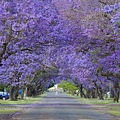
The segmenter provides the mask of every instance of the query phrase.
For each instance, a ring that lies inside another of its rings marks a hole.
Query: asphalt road
[[[36,104],[32,108],[25,111],[25,109],[22,114],[17,117],[16,117],[12,120],[116,120],[113,117],[107,114],[103,113],[101,113],[91,108],[89,105],[83,104],[81,102],[74,98],[62,93],[50,92],[48,92],[47,96],[42,99],[43,100]]]

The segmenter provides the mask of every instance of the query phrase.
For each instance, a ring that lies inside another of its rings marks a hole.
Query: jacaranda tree
[[[49,87],[51,83],[59,83],[61,78],[70,79],[80,88],[81,94],[83,93],[82,88],[86,89],[87,95],[85,95],[90,97],[89,91],[94,92],[96,91],[97,95],[100,99],[103,99],[104,92],[110,81],[114,87],[114,101],[118,101],[119,97],[120,69],[120,61],[119,63],[120,55],[120,5],[119,0],[89,0],[62,0],[58,1],[52,0],[1,0],[0,3],[0,70],[0,83],[10,86],[10,96],[12,100],[17,100],[18,90],[22,88],[24,92],[27,87],[32,85],[34,89],[40,92]]]

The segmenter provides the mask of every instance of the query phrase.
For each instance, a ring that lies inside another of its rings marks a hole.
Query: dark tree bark
[[[86,91],[87,93],[86,94],[86,98],[91,98],[91,93],[92,93],[91,89],[87,89]]]
[[[114,102],[119,102],[119,91],[120,87],[119,86],[119,82],[116,82],[113,84],[114,88]]]
[[[92,89],[92,93],[91,94],[92,98],[97,98],[97,94],[96,89]]]
[[[102,88],[96,84],[95,80],[94,83],[94,84],[96,88],[97,94],[100,100],[104,100],[104,97],[102,96],[104,96]]]
[[[81,98],[83,98],[83,88],[82,83],[79,88]]]
[[[19,87],[17,86],[18,87],[12,86],[10,86],[10,100],[15,101],[17,100],[19,93]]]

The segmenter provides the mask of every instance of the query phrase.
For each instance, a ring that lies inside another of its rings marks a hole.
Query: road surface
[[[107,114],[99,112],[94,109],[93,109],[88,105],[82,103],[78,100],[66,94],[54,92],[48,92],[47,96],[42,99],[43,100],[36,104],[32,108],[25,111],[22,111],[24,112],[13,119],[14,120],[114,120],[116,119]]]

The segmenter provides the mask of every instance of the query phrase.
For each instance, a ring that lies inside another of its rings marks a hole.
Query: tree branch
[[[108,77],[106,78],[113,77],[120,79],[120,74],[115,74],[111,72],[107,71],[108,72],[103,72],[102,69],[102,67],[99,67],[97,70],[97,75],[99,73],[103,76]]]
[[[101,0],[99,0],[97,1],[103,4],[103,5],[107,5],[107,3]]]

